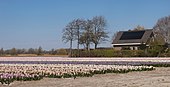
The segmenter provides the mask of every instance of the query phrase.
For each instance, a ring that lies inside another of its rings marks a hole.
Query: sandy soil
[[[160,68],[156,68],[156,70],[152,71],[135,72],[131,72],[126,74],[116,74],[112,73],[99,75],[95,75],[92,77],[82,77],[74,79],[72,78],[65,78],[61,79],[53,78],[45,78],[39,81],[28,81],[22,82],[16,81],[9,85],[10,86],[0,85],[0,87],[170,87],[170,67],[166,68],[162,68],[164,67]]]

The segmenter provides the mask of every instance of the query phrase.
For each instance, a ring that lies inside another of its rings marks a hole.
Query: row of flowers
[[[95,58],[87,57],[76,58],[62,57],[0,57],[0,61],[5,61],[9,62],[10,61],[31,61],[29,62],[34,61],[41,61],[39,62],[44,61],[79,61],[77,62],[82,61],[102,61],[104,62],[109,61],[107,62],[111,61],[109,62],[121,61],[125,61],[129,62],[127,61],[134,62],[170,62],[170,58],[168,57],[122,57],[124,58],[120,57],[110,57],[112,58],[104,57],[97,57],[99,58],[93,57]]]
[[[9,84],[14,81],[24,81],[39,80],[43,78],[43,77],[56,78],[68,78],[85,77],[90,77],[94,75],[95,74],[115,73],[126,73],[132,71],[145,71],[154,70],[155,68],[151,66],[138,66],[120,65],[90,65],[76,64],[78,65],[70,64],[0,64],[0,82],[3,84]]]
[[[154,63],[142,64],[140,64],[144,66],[148,66],[161,67],[170,67],[170,63],[166,63],[162,62],[163,63]]]

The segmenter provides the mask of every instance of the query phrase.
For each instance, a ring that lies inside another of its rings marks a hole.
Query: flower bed
[[[86,65],[80,64],[76,65],[72,64],[0,64],[0,82],[3,84],[9,84],[14,81],[24,81],[39,80],[43,78],[43,77],[56,78],[68,78],[85,77],[90,77],[94,75],[95,74],[115,73],[126,73],[132,71],[145,71],[154,70],[155,68],[151,66],[133,66],[125,65],[127,66],[119,65]]]
[[[151,63],[149,64],[142,64],[140,65],[148,66],[161,67],[170,67],[170,63]]]

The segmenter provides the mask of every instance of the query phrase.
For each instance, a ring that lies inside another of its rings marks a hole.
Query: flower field
[[[9,84],[13,82],[14,81],[25,81],[40,80],[44,78],[67,78],[86,77],[90,77],[94,75],[95,74],[116,73],[125,73],[133,71],[147,71],[156,69],[153,67],[170,67],[170,58],[161,58],[157,57],[153,58],[148,57],[144,58],[139,57],[133,58],[79,58],[59,57],[0,57],[0,82],[3,84]]]
[[[96,58],[91,58],[87,57],[81,58],[77,58],[61,57],[0,57],[0,64],[88,64],[105,65],[135,65],[139,66],[140,65],[162,66],[170,66],[170,58],[168,57],[130,57],[128,58],[129,57],[122,58],[116,57],[115,59],[114,57],[108,58],[100,58],[102,57]]]
[[[9,84],[14,81],[24,81],[39,80],[43,78],[43,77],[52,78],[68,78],[85,77],[90,77],[94,75],[95,74],[115,73],[126,73],[132,71],[145,71],[154,70],[155,68],[151,66],[141,66],[117,65],[93,65],[73,64],[0,64],[0,82],[3,84]]]
[[[87,57],[76,58],[62,57],[0,57],[0,61],[84,61],[82,62],[87,61],[106,61],[104,62],[109,61],[121,61],[136,62],[140,62],[138,61],[143,62],[170,62],[170,58],[168,57],[114,57],[108,58],[100,57],[96,58],[95,56],[95,58]]]

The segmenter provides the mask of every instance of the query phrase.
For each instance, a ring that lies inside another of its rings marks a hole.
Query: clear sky
[[[74,19],[79,18],[90,19],[95,16],[104,16],[106,19],[108,24],[107,29],[109,33],[110,37],[117,31],[132,29],[138,25],[142,25],[146,28],[152,28],[155,24],[158,19],[162,17],[170,15],[170,0],[0,0],[0,48],[8,49],[13,47],[18,48],[37,48],[40,46],[45,49],[60,48],[68,48],[70,43],[66,44],[61,39],[62,35],[62,31],[65,26],[69,22]],[[111,37],[108,42],[102,44],[99,46],[104,46],[111,47]]]

